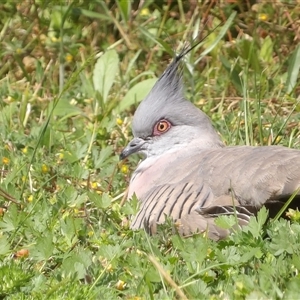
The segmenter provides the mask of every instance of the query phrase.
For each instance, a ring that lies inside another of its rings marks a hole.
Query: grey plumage
[[[141,102],[135,113],[133,121],[133,130],[134,138],[123,151],[121,155],[122,159],[134,153],[142,153],[145,157],[133,174],[129,188],[129,200],[135,193],[140,202],[140,209],[132,223],[131,228],[136,229],[145,227],[151,233],[155,232],[157,224],[163,223],[167,215],[173,219],[179,231],[185,235],[197,232],[208,231],[208,236],[216,240],[227,236],[229,231],[218,228],[214,222],[215,216],[223,214],[236,214],[240,225],[246,224],[251,214],[255,214],[263,204],[270,208],[280,206],[300,187],[300,150],[277,146],[253,147],[243,146],[225,147],[206,114],[197,108],[183,97],[183,86],[177,70],[181,59],[190,49],[185,49],[179,56],[175,58],[157,82],[146,98]]]

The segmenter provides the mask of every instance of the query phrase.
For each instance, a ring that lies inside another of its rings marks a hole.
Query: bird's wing
[[[213,196],[209,187],[203,181],[200,176],[195,183],[182,180],[175,184],[166,184],[152,187],[144,199],[141,199],[140,209],[131,225],[132,228],[140,228],[145,226],[149,227],[153,224],[159,224],[164,222],[166,216],[170,216],[175,221],[179,219],[184,215],[189,214],[197,208],[205,206],[206,203],[212,202]]]
[[[131,227],[133,229],[145,228],[149,233],[154,234],[157,230],[157,225],[164,223],[167,217],[174,221],[176,231],[185,236],[196,233],[207,233],[208,237],[212,239],[217,240],[224,238],[229,234],[230,230],[223,229],[217,226],[214,221],[217,216],[224,215],[232,215],[236,216],[238,227],[247,224],[251,215],[255,214],[257,211],[255,207],[249,207],[235,206],[239,203],[229,195],[223,197],[221,201],[223,205],[211,206],[214,201],[214,197],[210,189],[203,180],[199,177],[196,183],[191,183],[181,182],[177,184],[163,185],[152,189],[151,191],[141,204],[140,210],[132,222]]]
[[[240,205],[247,205],[260,207],[267,202],[280,200],[285,202],[300,186],[300,152],[299,150],[276,146],[271,146],[267,147],[229,147],[218,150],[207,152],[202,159],[200,176],[204,178],[211,189],[216,198],[231,193]],[[222,203],[217,204],[222,206]]]
[[[216,215],[226,215],[235,213],[233,207],[238,204],[230,195],[223,197],[222,202],[225,206],[222,210],[220,206],[210,206],[214,201],[214,196],[211,190],[201,177],[197,178],[196,182],[186,182],[186,177],[176,184],[165,184],[157,187],[153,187],[142,202],[140,208],[131,225],[132,229],[144,228],[151,234],[155,233],[157,229],[157,225],[164,223],[167,217],[174,221],[176,229],[183,235],[189,235],[193,233],[198,233],[207,232],[210,238],[217,240],[228,235],[229,231],[219,228],[214,222]],[[248,217],[241,216],[241,224],[245,223]]]
[[[185,235],[192,233],[208,231],[209,236],[214,239],[220,239],[229,234],[229,231],[218,228],[214,222],[215,217],[219,215],[236,215],[239,226],[247,223],[250,215],[254,214],[263,204],[269,204],[270,209],[278,199],[288,199],[300,185],[300,151],[281,147],[229,147],[201,153],[199,156],[188,156],[184,159],[176,161],[176,167],[171,171],[163,172],[162,184],[153,184],[141,200],[140,210],[130,226],[134,229],[145,227],[149,232],[154,233],[157,225],[165,222],[166,217],[170,217],[177,225],[179,232]]]

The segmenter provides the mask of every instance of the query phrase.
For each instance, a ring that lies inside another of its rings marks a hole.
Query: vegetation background
[[[161,228],[158,235],[150,237],[144,232],[132,232],[129,228],[129,215],[136,211],[137,201],[125,202],[126,190],[132,171],[138,162],[139,157],[130,157],[126,162],[119,162],[118,155],[132,136],[130,126],[133,113],[138,103],[148,92],[176,52],[182,48],[185,41],[191,42],[200,33],[203,37],[221,23],[184,61],[186,96],[211,117],[216,128],[228,145],[265,145],[276,144],[300,148],[299,68],[300,64],[300,1],[197,1],[193,0],[155,1],[98,0],[88,1],[0,1],[0,134],[1,138],[0,151],[1,164],[0,179],[0,299],[300,299],[300,236],[299,213],[293,210],[287,214],[292,220],[272,220],[264,224],[268,214],[265,209],[244,228],[223,241],[216,243],[201,235],[184,239],[172,233],[168,225]],[[219,218],[219,226],[230,227],[233,221],[228,218]]]

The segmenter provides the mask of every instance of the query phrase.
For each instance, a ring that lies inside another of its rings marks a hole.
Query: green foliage
[[[221,217],[216,220],[220,227],[231,229],[232,233],[226,240],[216,243],[201,235],[183,238],[171,232],[171,224],[164,224],[156,236],[149,236],[144,231],[134,232],[129,229],[129,219],[138,209],[138,199],[123,203],[131,172],[138,162],[138,157],[130,157],[126,162],[119,162],[118,155],[131,137],[130,126],[133,111],[139,102],[145,97],[176,52],[182,49],[184,42],[191,42],[199,35],[211,34],[185,58],[183,78],[186,83],[186,96],[210,116],[216,128],[228,145],[250,144],[255,145],[277,144],[299,148],[300,107],[299,102],[299,37],[296,29],[300,6],[292,1],[284,5],[262,1],[249,7],[246,2],[216,3],[209,6],[207,1],[127,1],[72,1],[68,4],[61,1],[4,2],[0,4],[1,43],[0,54],[1,99],[0,104],[0,162],[0,299],[176,299],[295,299],[299,296],[300,244],[299,212],[290,210],[287,214],[292,221],[280,219],[267,222],[267,211],[263,210],[243,228],[237,228],[235,218]]]
[[[134,85],[127,93],[119,104],[117,108],[116,108],[118,112],[121,112],[128,108],[132,105],[140,102],[143,98],[147,96],[151,89],[154,85],[157,80],[156,78],[154,79],[147,79]]]
[[[292,54],[290,58],[288,69],[288,75],[286,83],[287,94],[293,91],[296,86],[300,69],[300,45],[298,45]]]
[[[110,50],[101,56],[97,61],[94,68],[93,77],[94,89],[99,92],[102,97],[104,104],[107,100],[108,95],[111,88],[114,82],[114,79],[116,75],[118,68],[119,63],[118,56],[115,50]]]

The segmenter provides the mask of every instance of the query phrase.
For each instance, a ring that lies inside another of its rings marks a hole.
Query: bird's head
[[[138,107],[134,115],[132,128],[134,137],[122,152],[119,158],[123,159],[134,153],[141,153],[147,157],[158,156],[168,151],[172,151],[182,147],[188,147],[192,144],[199,148],[220,147],[222,143],[219,137],[206,114],[201,111],[190,102],[183,97],[182,71],[179,75],[178,69],[182,57],[193,48],[189,49],[184,49],[170,64],[156,83],[150,92]]]

